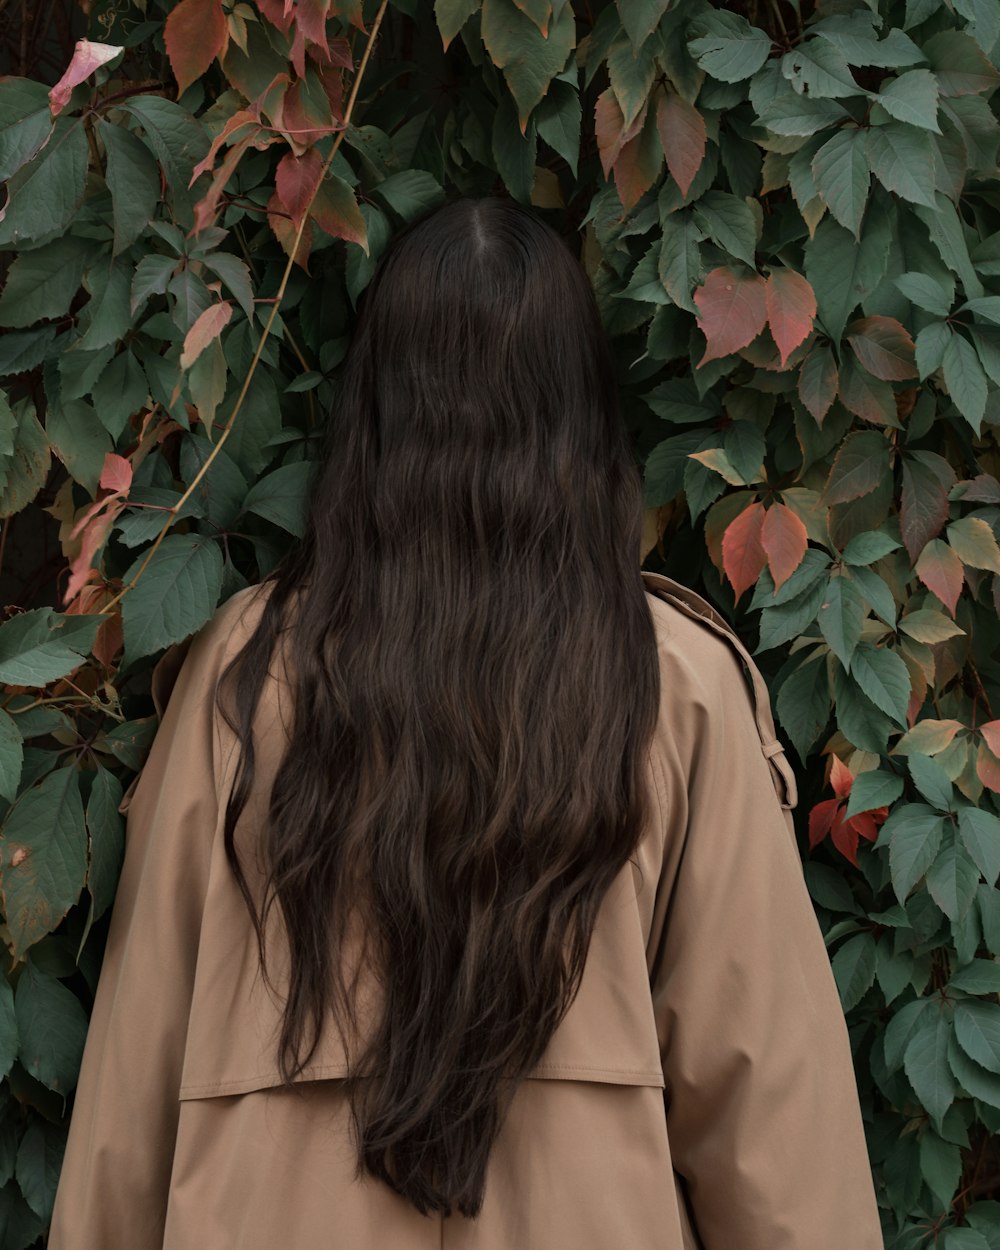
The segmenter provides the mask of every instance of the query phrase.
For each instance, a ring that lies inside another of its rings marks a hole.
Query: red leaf
[[[259,114],[250,110],[239,110],[230,117],[219,132],[213,139],[206,155],[193,169],[188,185],[189,189],[201,174],[213,168],[219,149],[231,136],[244,127],[249,126],[254,128],[246,138],[261,130]]]
[[[829,832],[841,801],[835,797],[818,803],[811,809],[808,822],[808,833],[810,849],[814,849]]]
[[[338,129],[325,94],[319,96],[323,111],[318,111],[316,98],[307,94],[302,79],[290,84],[285,93],[282,111],[281,128],[296,155],[302,155],[313,144],[323,137]]]
[[[735,518],[726,529],[722,541],[723,564],[726,575],[733,587],[736,602],[744,591],[755,583],[766,562],[766,554],[761,542],[761,532],[764,519],[764,508],[762,503],[755,501]]]
[[[816,299],[813,289],[807,279],[791,269],[774,269],[769,275],[766,285],[766,297],[767,315],[772,335],[779,350],[783,368],[790,353],[807,338],[813,327],[813,322],[816,312]]]
[[[849,819],[846,823],[856,833],[870,842],[874,842],[878,835],[878,822],[877,818],[881,812],[883,820],[888,808],[881,808],[857,814]]]
[[[177,81],[179,94],[205,73],[217,57],[224,55],[228,42],[228,26],[221,0],[181,0],[167,15],[164,31],[164,39],[171,68]]]
[[[710,360],[727,356],[750,344],[764,328],[767,321],[766,282],[758,274],[737,274],[725,266],[711,270],[707,275],[704,284],[694,292],[694,301],[699,310],[698,324],[707,339],[707,349],[698,367]]]
[[[830,782],[835,794],[840,800],[849,796],[854,778],[849,769],[838,756],[833,755],[831,761],[831,767]]]
[[[80,39],[76,42],[73,55],[69,65],[60,79],[49,91],[50,109],[52,117],[57,116],[67,104],[74,88],[85,80],[102,65],[108,62],[123,51],[123,46],[107,44]]]
[[[854,826],[853,821],[844,820],[846,805],[842,805],[838,811],[832,825],[830,833],[831,839],[834,845],[854,866],[858,867],[857,851],[858,841],[858,831]]]
[[[209,306],[199,315],[186,334],[179,363],[182,370],[189,370],[207,346],[219,336],[232,317],[232,304],[228,301],[224,300]]]
[[[630,131],[635,133],[623,146],[614,164],[615,183],[623,208],[627,211],[633,207],[659,176],[663,163],[663,155],[649,111],[647,99],[643,104]]]
[[[290,216],[293,229],[298,229],[320,184],[322,176],[322,159],[316,149],[311,149],[299,157],[289,152],[280,160],[276,173],[276,189],[279,202]]]
[[[666,92],[662,86],[657,89],[656,126],[668,169],[682,195],[686,197],[693,181],[704,159],[707,135],[704,119],[695,107],[674,91]]]
[[[917,377],[914,343],[908,331],[897,320],[886,316],[874,315],[856,320],[847,327],[847,339],[861,364],[874,376],[885,381],[901,380]]]
[[[807,530],[799,516],[783,503],[776,503],[766,510],[762,525],[761,539],[776,590],[786,581],[801,563],[807,548]]]
[[[626,131],[624,123],[624,115],[612,90],[609,86],[598,96],[595,106],[595,131],[602,168],[605,179],[610,179],[613,168],[623,147],[637,132],[635,124]]]
[[[284,212],[276,191],[270,198],[266,207],[270,226],[276,238],[286,254],[290,255],[295,241],[296,229],[293,225],[287,212]],[[308,273],[308,260],[311,248],[313,231],[311,222],[307,219],[295,256],[295,261]]]
[[[358,244],[368,255],[369,249],[366,222],[360,210],[353,190],[345,181],[337,176],[331,176],[321,181],[309,214],[326,234]]]
[[[964,569],[961,561],[954,551],[941,539],[933,539],[925,545],[916,561],[915,569],[921,581],[940,599],[954,618],[958,599],[964,583]]]

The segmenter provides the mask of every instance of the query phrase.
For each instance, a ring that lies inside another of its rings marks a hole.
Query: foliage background
[[[799,756],[799,832],[805,870],[848,1017],[887,1247],[1000,1250],[1000,718],[1000,546],[1000,185],[997,178],[1000,8],[994,0],[753,0],[723,8],[700,0],[382,0],[11,0],[0,7],[0,178],[6,180],[0,308],[0,559],[5,616],[0,626],[0,886],[7,951],[0,991],[0,1247],[23,1250],[44,1238],[124,840],[118,804],[155,731],[147,674],[162,650],[197,630],[230,593],[264,575],[302,525],[302,501],[361,290],[393,229],[451,194],[508,194],[535,205],[579,248],[615,346],[623,402],[646,479],[645,565],[699,588],[734,621],[768,676],[781,730]]]

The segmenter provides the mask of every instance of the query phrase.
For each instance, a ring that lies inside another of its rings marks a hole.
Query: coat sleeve
[[[773,728],[764,680],[737,638],[680,616],[675,639],[668,641],[664,680],[670,730],[661,803],[666,824],[665,861],[672,864],[668,886],[661,885],[651,971],[654,1004],[665,1079],[665,1102],[671,1151],[703,1250],[882,1250],[883,1242],[847,1028],[826,947],[805,883],[791,819],[796,785]]]
[[[76,1090],[48,1241],[48,1250],[161,1250],[178,1110],[177,1099],[212,846],[218,818],[217,782],[220,766],[220,735],[213,705],[222,642],[219,616],[191,639],[168,650],[153,671],[153,695],[162,716],[145,765],[123,798],[120,810],[126,813],[125,850]]]

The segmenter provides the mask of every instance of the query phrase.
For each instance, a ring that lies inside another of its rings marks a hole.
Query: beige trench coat
[[[343,1091],[344,1056],[336,1028],[328,1029],[307,1072],[292,1090],[280,1088],[273,1048],[280,1007],[262,986],[249,918],[224,856],[221,822],[236,742],[211,707],[216,677],[256,620],[264,595],[254,586],[234,594],[196,636],[167,653],[156,668],[153,693],[163,718],[145,767],[121,802],[127,813],[126,851],[82,1065],[48,1250],[665,1250],[882,1250],[883,1243],[847,1031],[824,941],[805,885],[791,820],[796,783],[775,731],[764,681],[737,635],[706,601],[669,578],[643,573],[659,641],[663,702],[648,764],[656,817],[602,906],[578,996],[533,1075],[520,1086],[491,1160],[481,1218],[422,1216],[377,1181],[356,1179]],[[259,716],[258,776],[263,786],[280,756],[284,690],[272,677]],[[237,831],[238,845],[261,813],[259,794]]]

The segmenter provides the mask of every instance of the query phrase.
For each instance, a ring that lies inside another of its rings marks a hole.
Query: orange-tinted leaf
[[[847,339],[861,364],[875,377],[885,381],[902,380],[917,376],[914,343],[908,331],[895,319],[887,316],[873,315],[856,320],[847,327]]]
[[[598,96],[595,106],[595,132],[602,169],[605,179],[610,179],[613,167],[625,143],[635,136],[636,131],[634,125],[626,132],[623,112],[612,90],[609,86]]]
[[[186,334],[180,359],[181,370],[189,370],[208,345],[218,337],[229,322],[232,314],[232,303],[224,300],[209,306],[199,315]]]
[[[799,516],[783,503],[775,503],[765,512],[761,533],[761,542],[767,555],[768,565],[777,591],[801,563],[807,548],[807,530]]]
[[[841,799],[849,797],[854,777],[848,767],[835,753],[831,758],[830,782],[836,796]]]
[[[255,112],[248,110],[239,110],[230,117],[219,132],[213,139],[205,156],[193,169],[188,185],[189,189],[201,174],[212,169],[219,151],[223,144],[244,127],[253,128],[242,137],[247,138],[256,131],[261,129],[259,117]]]
[[[767,279],[766,288],[767,315],[772,335],[779,350],[783,368],[790,353],[804,341],[812,330],[816,309],[816,298],[812,287],[807,279],[793,270],[783,268],[773,270]]]
[[[177,81],[179,94],[206,72],[216,57],[224,55],[228,42],[228,28],[221,0],[182,0],[168,12],[164,30],[164,39],[171,68]]]
[[[1000,793],[1000,758],[992,752],[986,742],[980,742],[977,753],[976,773],[983,785],[995,792]]]
[[[722,543],[723,564],[726,575],[733,587],[736,601],[741,597],[742,593],[756,582],[765,564],[766,554],[761,542],[761,533],[764,517],[764,508],[761,502],[755,501],[730,523],[723,536]]]
[[[291,84],[286,91],[283,104],[281,128],[296,155],[302,155],[312,144],[337,129],[325,94],[308,91],[305,82],[300,79]]]
[[[979,731],[990,749],[995,755],[1000,756],[1000,720],[993,720],[979,725]]]
[[[964,570],[961,561],[952,549],[941,539],[933,539],[925,545],[916,561],[915,569],[920,579],[941,601],[954,618],[958,599],[964,583]]]
[[[690,186],[704,159],[707,135],[704,119],[697,109],[676,92],[665,90],[661,85],[657,90],[656,113],[656,126],[668,169],[683,196],[687,196]]]
[[[127,495],[131,485],[132,477],[132,467],[129,460],[115,453],[108,452],[105,456],[104,463],[99,481],[100,488],[112,491],[116,494]]]
[[[888,810],[885,807],[857,814],[846,821],[847,825],[856,833],[873,843],[876,839],[878,834],[879,815],[884,820]]]
[[[49,91],[50,110],[53,117],[57,116],[65,107],[75,87],[86,80],[97,68],[111,60],[123,50],[123,46],[107,44],[81,39],[76,42],[73,55],[69,65],[59,80]]]
[[[194,218],[193,233],[198,234],[213,224],[218,211],[224,189],[252,141],[252,132],[248,132],[244,137],[238,140],[227,152],[223,160],[213,174],[212,180],[205,194],[194,206]]]
[[[693,297],[699,311],[697,321],[707,340],[707,349],[698,367],[710,360],[727,356],[748,345],[763,330],[767,320],[766,282],[757,274],[738,274],[723,266],[710,271],[701,287],[696,290]]]

